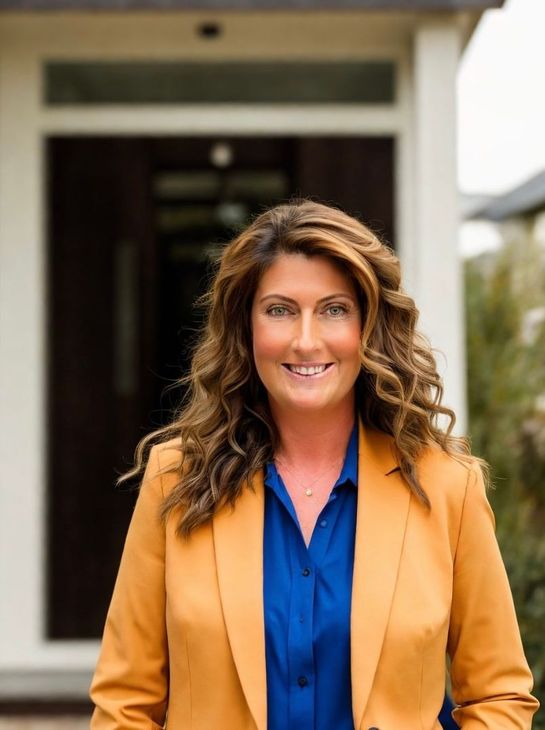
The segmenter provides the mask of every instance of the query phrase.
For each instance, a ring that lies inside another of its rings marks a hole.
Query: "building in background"
[[[172,401],[160,393],[184,368],[198,317],[191,304],[204,285],[212,253],[256,212],[293,195],[312,196],[360,216],[395,248],[402,262],[406,288],[415,298],[421,312],[420,326],[437,350],[446,388],[445,402],[458,412],[457,433],[464,433],[466,418],[462,280],[457,248],[458,200],[456,184],[455,85],[459,58],[485,8],[501,6],[499,0],[187,0],[0,0],[0,334],[2,491],[0,509],[0,706],[3,713],[32,707],[87,711],[86,695],[134,496],[113,491],[113,478],[129,464],[135,443],[151,425],[161,424]]]
[[[524,182],[501,195],[489,196],[466,196],[463,204],[465,221],[487,221],[493,224],[505,240],[514,237],[526,237],[534,238],[540,247],[545,248],[545,170],[534,175]]]
[[[488,251],[480,254],[479,266],[485,274],[494,268],[498,251],[507,246],[512,253],[511,258],[514,292],[517,297],[524,299],[526,312],[523,323],[523,336],[526,342],[531,342],[537,329],[545,319],[543,267],[545,262],[545,170],[534,175],[521,184],[501,195],[493,196],[466,196],[462,203],[463,209],[464,226],[477,232],[488,229],[488,239],[495,242]]]

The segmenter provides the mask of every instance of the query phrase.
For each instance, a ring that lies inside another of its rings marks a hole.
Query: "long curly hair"
[[[180,462],[171,468],[180,470],[180,481],[162,503],[161,515],[164,521],[172,510],[181,507],[177,534],[187,538],[195,528],[211,519],[219,507],[227,503],[233,504],[256,472],[271,460],[280,439],[269,409],[267,394],[257,374],[252,352],[251,306],[261,276],[281,253],[326,256],[345,271],[354,282],[362,314],[361,370],[356,383],[356,406],[364,424],[393,436],[401,471],[411,492],[429,509],[430,501],[419,481],[416,462],[423,449],[432,444],[467,464],[478,460],[487,475],[487,463],[470,455],[468,438],[450,435],[456,421],[454,411],[441,404],[443,389],[429,341],[415,329],[419,314],[413,299],[402,290],[399,261],[392,249],[361,222],[338,208],[300,197],[263,211],[225,247],[216,265],[212,285],[201,301],[206,310],[205,325],[193,353],[190,373],[179,380],[188,392],[170,423],[144,437],[136,447],[135,467],[119,478],[118,483],[142,473],[151,444],[174,439],[173,445],[180,451]],[[442,430],[437,423],[439,416],[447,417],[448,427]]]

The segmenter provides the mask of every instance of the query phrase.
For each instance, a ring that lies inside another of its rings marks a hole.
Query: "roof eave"
[[[481,13],[486,9],[502,7],[504,0],[0,0],[0,11],[17,11],[28,12],[69,10],[74,11],[103,11],[146,10],[166,11],[179,10],[215,10],[219,11],[236,10],[306,10],[310,11],[325,10],[362,10],[412,12],[435,12],[439,11]]]

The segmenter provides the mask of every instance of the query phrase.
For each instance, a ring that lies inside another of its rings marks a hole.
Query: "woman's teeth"
[[[290,371],[302,375],[314,375],[318,374],[322,372],[326,369],[326,364],[323,365],[307,367],[300,366],[288,364],[287,366]]]

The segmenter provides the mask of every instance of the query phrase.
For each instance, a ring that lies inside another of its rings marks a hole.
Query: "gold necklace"
[[[305,487],[303,484],[290,467],[288,467],[286,463],[281,461],[277,458],[275,458],[275,462],[277,466],[281,466],[287,470],[295,479],[303,490],[306,496],[311,497],[313,494],[312,486],[322,477],[329,472],[332,468],[336,468],[342,463],[343,459],[339,459],[331,465],[323,472],[322,472],[316,477]]]

